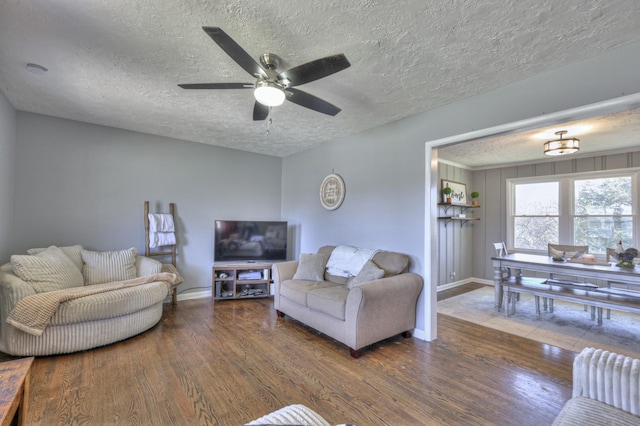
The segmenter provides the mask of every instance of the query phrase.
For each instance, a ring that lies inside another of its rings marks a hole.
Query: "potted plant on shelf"
[[[447,186],[448,187],[443,188],[442,192],[446,197],[446,203],[451,203],[452,201],[452,200],[450,196],[452,192],[452,190],[451,188]]]
[[[479,196],[479,193],[475,191],[470,194],[470,195],[472,199],[472,204],[473,206],[477,206],[478,205],[478,201],[476,200]]]

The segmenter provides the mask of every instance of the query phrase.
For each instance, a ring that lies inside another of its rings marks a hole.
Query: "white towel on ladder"
[[[175,232],[173,217],[171,214],[148,214],[149,224],[150,228],[150,232]]]
[[[175,232],[149,232],[149,247],[152,248],[175,245],[176,243]]]

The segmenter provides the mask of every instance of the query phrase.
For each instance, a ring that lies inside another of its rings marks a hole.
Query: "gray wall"
[[[186,282],[178,289],[181,294],[191,289],[210,290],[213,255],[213,224],[215,219],[279,220],[281,204],[281,158],[238,151],[28,113],[18,112],[17,117],[17,139],[15,179],[14,242],[12,249],[16,252],[39,246],[80,244],[89,249],[108,250],[136,247],[139,253],[144,253],[143,202],[150,201],[152,212],[168,212],[168,202],[176,202],[178,234],[178,267]]]
[[[473,244],[473,239],[476,228],[481,227],[481,221],[483,220],[481,208],[468,209],[463,212],[468,216],[482,219],[479,221],[457,222],[438,221],[438,251],[432,255],[438,257],[438,285],[460,281],[473,277],[473,261],[474,257]],[[467,196],[474,190],[484,194],[484,190],[476,185],[476,181],[472,177],[472,173],[468,170],[442,163],[438,163],[438,180],[436,184],[439,192],[441,188],[442,179],[466,184]],[[460,208],[451,206],[445,213],[445,207],[441,206],[438,209],[438,216],[454,216],[464,211]],[[471,203],[470,197],[468,203]]]
[[[16,134],[16,112],[1,91],[0,93],[0,259],[8,259],[11,253],[13,234],[12,230],[13,222],[13,207],[14,185]]]
[[[282,184],[283,190],[282,216],[297,227],[297,231],[293,249],[295,254],[316,252],[320,246],[341,244],[395,251],[407,254],[412,258],[412,270],[422,275],[424,265],[424,215],[425,209],[424,186],[424,145],[410,138],[403,139],[394,136],[404,131],[399,123],[389,125],[305,152],[285,158],[283,164]],[[333,171],[342,176],[345,182],[346,194],[344,202],[336,211],[326,211],[319,202],[319,189],[323,178]],[[419,302],[419,317],[424,317],[423,304]]]
[[[636,152],[619,153],[611,155],[572,159],[567,160],[485,170],[473,172],[473,181],[483,183],[486,187],[499,189],[488,194],[487,202],[482,205],[485,213],[483,221],[476,223],[477,227],[474,231],[474,250],[476,261],[474,265],[473,276],[489,280],[493,279],[493,273],[490,258],[494,253],[492,243],[506,240],[506,179],[530,177],[556,175],[640,167],[640,152]]]

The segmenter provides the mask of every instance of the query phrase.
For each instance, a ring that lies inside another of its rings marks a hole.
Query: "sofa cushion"
[[[349,291],[349,287],[342,285],[336,285],[328,287],[314,289],[309,291],[307,295],[307,305],[310,309],[324,313],[340,320],[345,320],[345,306]]]
[[[80,271],[82,271],[83,261],[82,262],[81,252],[84,248],[80,245],[75,245],[73,246],[58,247],[62,252],[70,258]],[[48,249],[44,248],[33,248],[26,251],[30,255],[35,255],[44,251]]]
[[[408,271],[409,265],[409,257],[403,254],[397,253],[395,252],[381,251],[376,253],[372,260],[374,261],[377,266],[385,271],[385,277],[395,276]]]
[[[34,255],[15,255],[11,256],[11,263],[14,274],[24,281],[30,284],[37,293],[47,292],[67,288],[83,286],[83,277],[79,270],[71,259],[59,248],[52,246]]]
[[[384,270],[379,268],[373,261],[369,260],[365,264],[361,270],[356,277],[349,281],[348,286],[349,289],[356,287],[361,284],[367,282],[375,280],[382,278],[385,274]]]
[[[634,415],[606,403],[585,397],[574,397],[566,403],[554,421],[553,425],[569,425],[573,426],[592,425],[615,425],[619,426],[636,425],[640,424],[640,417]]]
[[[307,306],[307,295],[309,291],[322,288],[337,286],[339,285],[337,284],[325,281],[294,280],[286,280],[280,284],[280,295],[297,303],[304,306]]]
[[[132,279],[136,277],[136,267],[135,263],[136,257],[136,248],[125,249],[127,250],[113,251],[104,251],[100,252],[84,250],[80,251],[84,263],[82,271],[85,285],[89,285],[117,281]]]
[[[301,254],[296,272],[294,275],[293,279],[296,280],[323,281],[325,268],[328,260],[327,256],[323,254],[308,254]]]

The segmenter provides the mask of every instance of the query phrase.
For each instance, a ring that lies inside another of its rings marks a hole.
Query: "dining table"
[[[491,257],[494,270],[495,310],[501,312],[503,300],[503,281],[512,277],[523,277],[522,270],[545,274],[567,276],[578,278],[590,283],[597,281],[608,283],[614,282],[627,286],[631,289],[640,291],[640,267],[629,268],[619,267],[609,262],[592,262],[576,260],[565,260],[561,261],[555,260],[550,256],[544,255],[521,253],[512,253],[507,255]],[[505,272],[508,268],[509,275],[505,277]]]

